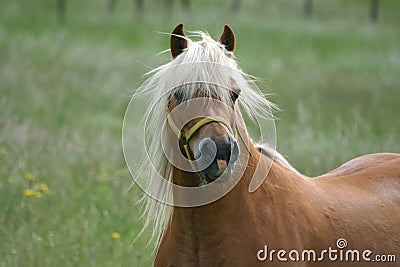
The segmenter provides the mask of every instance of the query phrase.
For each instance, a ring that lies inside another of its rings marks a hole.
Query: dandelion
[[[40,199],[41,197],[42,199],[43,195],[41,192],[37,191],[35,191],[34,195],[35,197]]]
[[[24,176],[26,180],[31,181],[35,179],[35,178],[33,174],[29,172],[26,172]]]
[[[31,197],[36,196],[34,195],[38,192],[36,190],[30,189],[25,189],[24,192],[23,192],[26,197]]]
[[[120,238],[120,234],[118,232],[114,232],[111,234],[111,238],[115,240]]]
[[[50,192],[50,189],[49,188],[46,184],[42,183],[40,185],[40,189],[43,190],[41,191],[47,194],[51,193]]]
[[[46,194],[50,194],[50,190],[47,184],[43,183],[35,183],[33,187],[35,190],[39,190]]]
[[[43,196],[42,192],[40,192],[34,189],[25,189],[23,193],[26,197],[32,197],[39,198],[39,199],[43,198]]]

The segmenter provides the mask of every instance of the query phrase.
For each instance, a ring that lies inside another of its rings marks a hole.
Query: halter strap
[[[204,118],[199,121],[194,125],[185,133],[183,133],[188,142],[192,135],[202,127],[207,124],[213,122],[217,122],[221,123],[227,127],[231,135],[232,134],[233,134],[230,124],[227,120],[222,117],[218,116],[209,116]]]
[[[167,120],[170,127],[177,137],[182,144],[187,158],[194,172],[196,169],[190,150],[189,145],[189,141],[192,136],[202,127],[212,122],[216,122],[221,123],[228,129],[229,133],[233,135],[233,132],[229,122],[221,116],[208,116],[203,118],[192,126],[187,132],[181,131],[176,125],[172,118],[169,108],[166,109]],[[207,181],[197,172],[196,173],[199,177],[201,182],[200,185],[206,185]]]
[[[222,123],[228,130],[231,135],[235,135],[230,124],[226,119],[220,116],[209,116],[205,117],[196,123],[186,132],[184,132],[176,126],[175,122],[174,122],[170,113],[169,106],[166,110],[167,120],[169,125],[172,130],[178,138],[180,142],[182,142],[183,146],[187,159],[188,159],[193,171],[195,171],[196,167],[194,164],[193,159],[190,152],[189,143],[190,138],[202,127],[209,123],[214,122]],[[249,149],[240,132],[237,128],[237,124],[235,124],[238,134],[241,140],[250,154],[251,155],[250,149]],[[197,172],[196,173],[199,177],[201,182],[200,185],[206,185],[207,181]]]
[[[193,135],[196,132],[202,127],[207,124],[213,122],[217,122],[221,123],[225,126],[226,126],[229,132],[233,135],[233,131],[231,127],[229,122],[224,118],[219,116],[208,116],[202,119],[193,125],[187,132],[183,132],[177,127],[170,114],[170,112],[168,108],[167,108],[166,112],[167,116],[167,120],[172,130],[179,139],[180,140],[185,142],[189,142],[190,139]]]
[[[181,131],[176,125],[173,120],[171,116],[170,115],[170,110],[167,108],[166,110],[167,120],[172,130],[178,137],[180,140]]]

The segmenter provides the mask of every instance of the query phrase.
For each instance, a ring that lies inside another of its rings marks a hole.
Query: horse
[[[235,36],[230,26],[226,24],[218,42],[202,31],[192,33],[201,40],[195,42],[183,32],[183,24],[178,24],[170,36],[170,50],[173,60],[149,72],[149,77],[138,90],[150,99],[147,123],[154,135],[149,137],[149,156],[141,165],[140,172],[145,183],[144,190],[152,196],[143,195],[144,211],[147,215],[144,228],[153,226],[153,237],[158,240],[155,252],[154,266],[364,266],[384,261],[385,266],[396,266],[396,259],[400,261],[400,154],[392,153],[369,154],[356,158],[321,176],[311,178],[301,174],[274,148],[267,144],[257,144],[251,138],[243,115],[250,117],[259,115],[266,120],[272,116],[271,112],[275,107],[261,92],[255,84],[252,77],[239,68],[233,53],[235,45]],[[213,195],[208,199],[197,200],[208,194]],[[215,190],[207,190],[213,186]]]

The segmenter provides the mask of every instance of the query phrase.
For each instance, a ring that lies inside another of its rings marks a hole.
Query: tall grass
[[[54,0],[25,1],[1,1],[0,7],[0,266],[149,266],[152,260],[151,245],[146,247],[148,232],[133,243],[142,225],[139,208],[135,203],[142,193],[137,187],[128,190],[132,182],[123,160],[120,135],[124,110],[132,93],[148,69],[168,60],[170,54],[154,55],[168,48],[168,36],[156,32],[169,32],[178,22],[184,22],[187,30],[208,30],[212,36],[218,37],[225,23],[231,24],[237,35],[236,55],[240,65],[248,72],[263,79],[259,85],[284,111],[277,114],[278,149],[287,156],[292,164],[307,175],[318,175],[358,155],[382,151],[400,152],[399,128],[400,70],[400,37],[398,33],[400,1],[381,1],[380,16],[377,24],[369,23],[367,1],[315,1],[313,18],[307,20],[302,17],[301,1],[243,1],[239,13],[229,12],[230,1],[192,1],[192,14],[182,14],[178,1],[170,16],[166,14],[156,0],[145,1],[145,13],[135,18],[131,1],[120,1],[113,13],[104,18],[105,1],[67,1],[67,15],[64,25],[57,22]]]

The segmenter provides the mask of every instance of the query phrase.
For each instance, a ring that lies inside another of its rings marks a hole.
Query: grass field
[[[168,61],[169,54],[155,55],[168,48],[168,36],[156,32],[170,32],[177,23],[184,22],[187,30],[208,30],[212,36],[218,37],[225,23],[231,24],[237,36],[236,55],[240,66],[250,74],[262,78],[259,85],[282,109],[276,122],[278,148],[296,168],[308,176],[318,175],[358,155],[382,151],[400,152],[399,120],[400,116],[400,47],[399,22],[400,2],[396,0],[381,1],[379,22],[373,25],[368,18],[368,0],[314,1],[314,13],[312,19],[303,19],[301,1],[243,1],[238,13],[229,12],[230,1],[192,1],[192,14],[182,14],[178,1],[171,15],[164,14],[162,1],[145,1],[145,11],[140,17],[134,16],[132,1],[120,1],[112,15],[104,16],[105,1],[67,1],[67,16],[64,24],[57,23],[54,1],[0,1],[0,266],[150,266],[152,261],[152,245],[146,246],[150,233],[146,233],[135,240],[144,222],[140,219],[140,208],[135,204],[142,192],[136,187],[128,190],[132,182],[124,162],[121,145],[121,128],[125,108],[133,91],[143,80],[142,76],[149,68]]]

